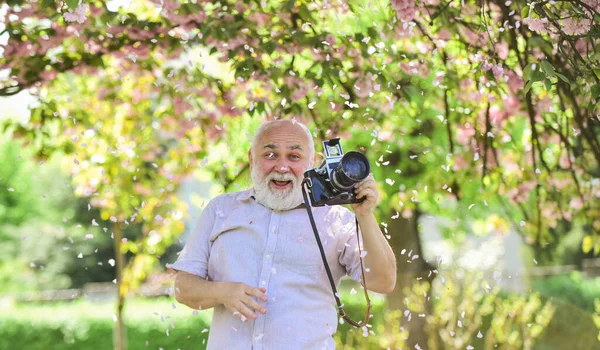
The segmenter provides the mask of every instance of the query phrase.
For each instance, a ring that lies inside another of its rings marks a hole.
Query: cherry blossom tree
[[[513,229],[535,249],[537,262],[552,258],[553,248],[572,227],[582,227],[586,234],[581,249],[596,254],[600,251],[600,172],[598,36],[600,0],[535,2],[458,0],[324,1],[133,1],[117,10],[105,1],[10,1],[3,6],[5,43],[1,48],[0,68],[7,78],[0,80],[0,96],[10,96],[26,90],[40,100],[29,122],[13,127],[45,156],[60,148],[71,153],[74,191],[89,198],[114,225],[105,231],[114,234],[117,255],[128,252],[136,254],[124,276],[119,276],[120,311],[128,290],[144,277],[154,260],[184,230],[180,220],[187,211],[174,193],[182,179],[198,166],[206,166],[227,189],[242,182],[247,170],[245,151],[247,127],[264,118],[294,118],[307,122],[318,140],[343,136],[346,149],[359,148],[369,156],[384,196],[378,217],[399,257],[399,286],[406,286],[417,278],[433,279],[436,265],[424,260],[419,237],[419,218],[423,213],[449,218],[443,232],[448,239],[461,240],[467,234],[502,234]],[[145,236],[140,242],[124,242],[119,233],[131,222],[143,222]],[[206,158],[218,144],[231,150],[228,158],[208,164]],[[390,306],[403,309],[404,291],[399,287],[390,301]],[[410,345],[427,343],[413,331]],[[419,320],[414,318],[409,329],[420,329]]]

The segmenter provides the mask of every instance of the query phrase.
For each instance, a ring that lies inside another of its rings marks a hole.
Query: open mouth
[[[293,181],[285,181],[271,180],[271,182],[276,189],[285,189],[291,186],[292,182]]]

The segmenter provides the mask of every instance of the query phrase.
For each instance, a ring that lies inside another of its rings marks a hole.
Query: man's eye
[[[300,156],[293,154],[295,155],[291,155],[290,158],[297,159],[301,158],[300,157]]]
[[[275,154],[272,152],[268,153],[266,155],[267,158],[274,158]]]

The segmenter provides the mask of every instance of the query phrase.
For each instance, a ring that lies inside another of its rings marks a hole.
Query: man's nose
[[[287,160],[283,159],[284,160],[279,160],[275,167],[275,171],[279,172],[280,173],[285,173],[290,172],[290,168],[287,162]]]

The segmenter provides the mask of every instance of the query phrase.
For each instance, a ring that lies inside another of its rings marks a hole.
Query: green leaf
[[[269,41],[264,44],[264,47],[268,54],[272,54],[276,48],[276,46],[274,42],[273,41]]]
[[[523,91],[526,95],[529,91],[533,83],[533,81],[531,80],[527,82],[525,86]]]
[[[547,92],[551,91],[552,87],[552,83],[550,79],[545,79],[545,87]]]
[[[533,72],[533,67],[534,63],[529,63],[525,68],[523,72],[523,78],[526,82],[530,80],[532,72]]]
[[[541,66],[544,71],[548,76],[553,78],[556,76],[554,67],[548,62],[546,61],[542,61],[541,64]]]
[[[54,0],[42,0],[41,7],[43,9],[44,9],[48,8],[55,3]]]
[[[286,11],[291,11],[295,4],[296,0],[290,0],[284,5],[283,9]]]
[[[531,79],[531,81],[536,82],[544,80],[546,78],[546,74],[545,74],[538,70],[537,70],[533,72]]]
[[[521,12],[521,18],[524,19],[528,17],[529,16],[529,12],[530,10],[529,6],[524,6]]]
[[[592,96],[594,99],[598,99],[600,96],[600,84],[595,84],[595,85],[591,87],[591,92]]]
[[[312,22],[313,20],[312,15],[310,11],[305,4],[302,4],[300,7],[298,12],[300,16],[304,21],[308,22]]]
[[[570,81],[563,75],[559,73],[555,72],[556,76],[568,84],[570,84]]]
[[[534,36],[528,42],[531,47],[538,47],[544,51],[547,55],[552,55],[553,49],[553,48],[552,44],[545,40],[544,39],[543,37],[539,36]]]
[[[66,0],[66,2],[70,10],[75,11],[75,10],[79,4],[79,0]]]

